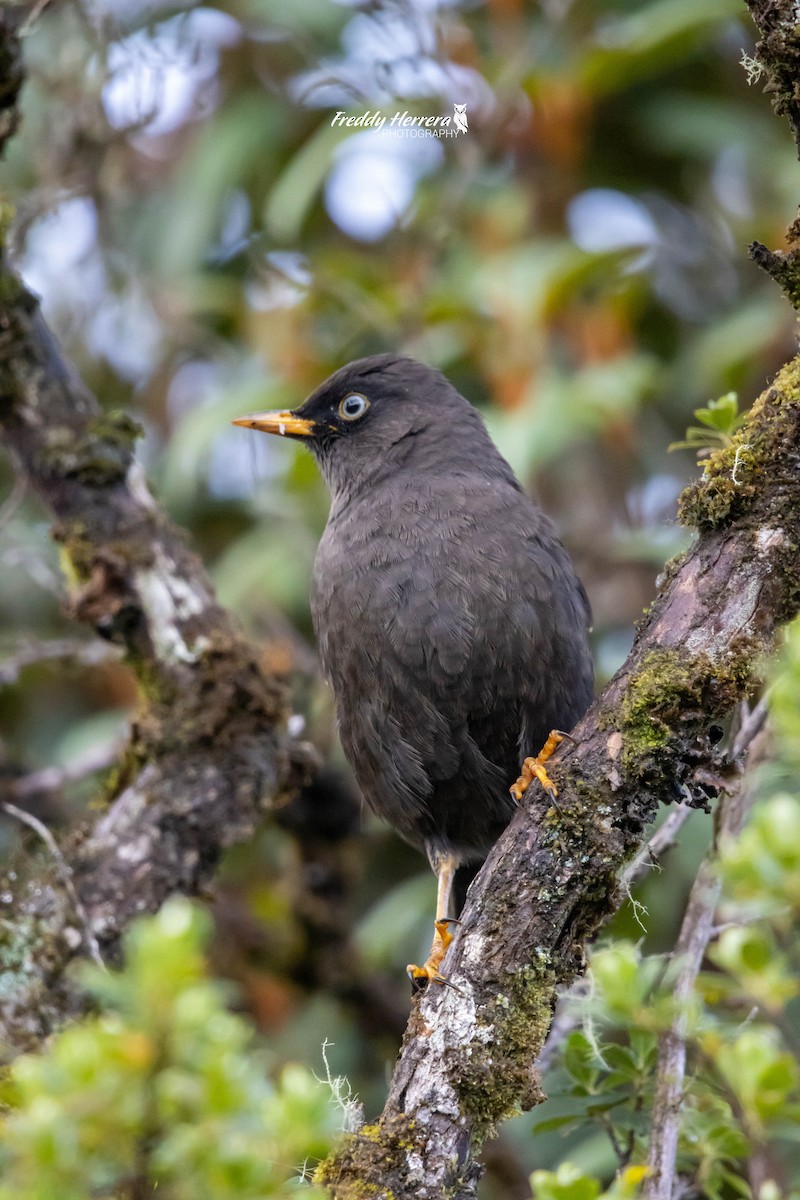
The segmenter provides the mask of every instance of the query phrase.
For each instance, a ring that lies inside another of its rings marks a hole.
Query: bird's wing
[[[372,561],[369,570],[349,573],[323,561],[318,572],[315,616],[323,662],[334,686],[343,745],[372,804],[401,830],[423,819],[435,791],[439,796],[459,775],[471,779],[475,804],[494,804],[515,777],[521,747],[532,754],[540,748],[522,744],[568,719],[568,680],[564,680],[564,658],[581,654],[586,623],[581,593],[565,555],[544,518],[519,492],[483,495],[483,513],[471,497],[455,496],[431,514],[418,497],[411,512],[363,514],[358,534],[362,540],[351,560]],[[372,555],[362,553],[372,527],[381,530]]]

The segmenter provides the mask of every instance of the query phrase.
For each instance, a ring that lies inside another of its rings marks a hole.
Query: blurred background
[[[409,1003],[403,965],[425,954],[435,885],[425,862],[361,809],[334,736],[330,701],[317,673],[308,607],[310,571],[328,500],[310,456],[301,448],[229,427],[230,418],[250,410],[296,406],[326,375],[352,358],[392,348],[439,366],[481,411],[502,451],[557,523],[591,597],[599,684],[621,664],[664,562],[689,543],[674,521],[677,495],[697,469],[692,453],[667,449],[683,438],[694,409],[733,389],[745,407],[795,348],[794,318],[777,288],[746,259],[749,240],[780,246],[800,192],[793,142],[754,77],[753,31],[741,0],[490,0],[472,3],[420,0],[188,3],[59,0],[37,8],[26,31],[23,121],[3,165],[4,190],[15,209],[14,257],[69,356],[106,409],[126,409],[144,428],[138,454],[161,504],[188,530],[220,594],[293,693],[293,728],[319,747],[329,766],[316,787],[226,860],[214,900],[213,970],[236,985],[236,1003],[265,1037],[273,1069],[294,1060],[324,1075],[321,1046],[372,1114],[380,1107]],[[0,458],[0,728],[0,772],[11,797],[58,829],[81,817],[116,754],[137,699],[132,677],[110,650],[70,622],[47,514]],[[484,1184],[486,1198],[524,1196],[527,1172],[569,1157],[601,1175],[614,1167],[613,1149],[597,1127],[533,1134],[530,1116],[509,1124]],[[708,842],[710,820],[696,813],[670,866],[669,897],[658,880],[647,882],[643,925],[627,905],[614,926],[655,952],[671,945],[687,888]],[[331,124],[334,114],[449,114],[465,104],[469,131],[452,138]],[[18,827],[1,823],[0,852],[7,868],[24,849]]]

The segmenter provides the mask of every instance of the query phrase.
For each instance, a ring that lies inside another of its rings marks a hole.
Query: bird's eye
[[[360,418],[366,411],[369,406],[369,400],[364,396],[358,393],[353,393],[348,395],[340,402],[339,409],[339,413],[342,418],[347,421],[354,421]]]

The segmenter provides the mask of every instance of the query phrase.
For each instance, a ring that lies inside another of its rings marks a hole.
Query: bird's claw
[[[534,779],[538,779],[544,789],[554,798],[558,796],[558,790],[550,778],[543,764],[538,756],[525,759],[522,765],[521,772],[518,778],[509,790],[517,802],[521,802],[523,796]]]
[[[523,795],[534,779],[538,779],[544,789],[555,799],[558,794],[558,790],[546,771],[545,764],[550,758],[557,747],[565,738],[571,740],[570,735],[553,729],[538,755],[524,759],[519,777],[511,787],[510,792],[517,802],[521,802]]]
[[[450,987],[460,994],[459,989],[440,973],[439,968],[446,952],[453,938],[448,926],[452,924],[461,924],[456,918],[443,918],[435,920],[435,934],[429,955],[425,963],[421,966],[414,964],[408,964],[406,970],[412,986],[412,995],[425,990],[431,982]]]

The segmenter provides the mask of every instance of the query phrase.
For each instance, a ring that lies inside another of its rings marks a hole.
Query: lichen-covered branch
[[[800,32],[794,0],[745,0],[758,30],[759,36],[752,68],[755,78],[766,76],[764,91],[770,94],[775,112],[788,118],[800,158],[800,95],[797,88],[800,75]],[[774,251],[755,240],[749,248],[750,256],[781,288],[796,310],[800,310],[800,214],[789,227],[786,234],[788,249]]]
[[[0,420],[7,448],[53,512],[74,613],[123,650],[140,683],[144,700],[124,759],[109,790],[107,810],[90,833],[66,848],[72,875],[94,938],[104,953],[112,952],[125,925],[136,913],[155,910],[172,891],[195,893],[207,883],[224,847],[251,834],[260,815],[289,780],[289,763],[283,739],[284,697],[278,685],[263,674],[253,650],[217,604],[202,565],[155,504],[132,454],[137,429],[125,415],[104,413],[64,361],[32,298],[5,263],[0,272]],[[85,934],[55,871],[45,880],[37,879],[4,906],[0,952],[0,1037],[6,1054],[45,1035],[77,1001],[63,971],[70,958],[85,945]]]
[[[754,63],[756,79],[760,78],[759,71],[766,75],[764,91],[770,94],[775,114],[786,116],[790,124],[800,159],[800,97],[797,92],[797,81],[800,76],[800,34],[798,30],[796,5],[793,0],[745,0],[759,35]]]
[[[470,892],[459,929],[442,967],[456,988],[429,988],[414,1009],[380,1122],[351,1135],[317,1173],[337,1199],[364,1196],[426,1199],[474,1197],[479,1173],[476,1153],[499,1121],[543,1098],[534,1064],[549,1029],[557,989],[582,970],[584,945],[619,902],[618,874],[635,853],[659,804],[682,798],[702,805],[725,781],[714,729],[759,683],[759,665],[772,647],[777,628],[800,608],[800,361],[794,360],[757,401],[730,448],[717,452],[682,498],[682,519],[700,533],[692,549],[669,569],[627,661],[575,730],[576,744],[559,748],[552,771],[559,790],[557,809],[539,794],[530,796],[499,841]]]
[[[12,3],[3,4],[0,10],[0,152],[8,139],[15,132],[19,118],[17,104],[19,92],[24,76],[20,43],[17,34],[20,22],[24,19],[25,6],[21,3]]]

